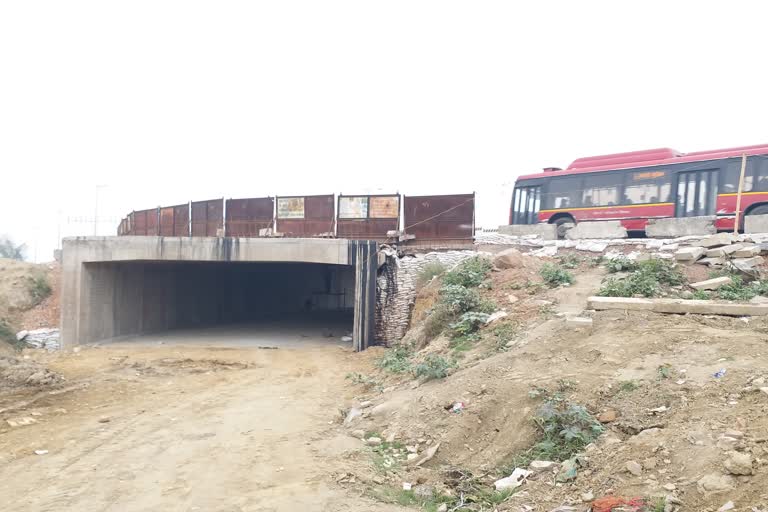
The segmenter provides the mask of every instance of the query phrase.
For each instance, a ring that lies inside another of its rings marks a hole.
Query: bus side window
[[[723,181],[723,193],[737,193],[740,176],[742,159],[730,159],[725,169]],[[752,157],[748,158],[743,187],[742,192],[749,192],[753,190],[755,168],[758,163],[757,158]]]
[[[597,206],[609,206],[618,200],[620,184],[622,179],[622,175],[618,173],[594,173],[596,174],[584,176],[583,197],[582,201],[584,207]]]
[[[580,206],[582,200],[581,181],[581,177],[563,177],[559,178],[553,178],[550,182],[548,191],[546,208],[561,209]]]
[[[754,161],[754,190],[762,192],[768,192],[768,158],[757,156],[752,158]]]
[[[669,202],[669,198],[671,190],[671,174],[664,170],[659,170],[655,171],[639,171],[628,173],[623,202],[623,204],[643,204],[663,202]]]

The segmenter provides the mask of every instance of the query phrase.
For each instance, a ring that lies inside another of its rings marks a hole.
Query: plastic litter
[[[712,375],[716,378],[721,378],[726,375],[727,370],[724,368],[722,368],[715,373]]]
[[[34,454],[35,453],[37,455],[45,455],[49,453],[48,450],[35,450]]]
[[[465,408],[465,404],[462,402],[455,402],[451,408],[451,412],[458,413],[459,413]]]
[[[521,468],[515,468],[511,475],[508,477],[495,481],[494,485],[496,490],[514,489],[520,486],[532,472]]]
[[[644,509],[646,505],[644,500],[641,498],[627,498],[612,496],[606,496],[592,501],[592,512],[612,512],[616,509],[621,508],[622,511],[639,511]]]

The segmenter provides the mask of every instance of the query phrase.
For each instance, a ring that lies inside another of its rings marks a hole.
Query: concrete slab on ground
[[[603,297],[593,296],[588,299],[588,308],[598,310],[626,310],[651,311],[659,313],[724,315],[728,316],[768,316],[768,305],[733,303],[704,300],[664,299],[627,298],[617,297]]]

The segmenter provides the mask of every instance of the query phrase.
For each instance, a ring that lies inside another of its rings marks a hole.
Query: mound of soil
[[[64,382],[64,378],[60,375],[47,369],[38,363],[30,360],[23,360],[11,357],[0,357],[0,391],[13,390],[17,390],[21,388],[53,388],[59,386]]]

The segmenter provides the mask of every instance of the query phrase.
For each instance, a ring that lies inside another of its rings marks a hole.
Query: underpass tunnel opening
[[[89,304],[88,330],[92,339],[79,341],[90,342],[139,334],[180,333],[219,327],[223,342],[228,334],[236,335],[241,341],[256,340],[265,342],[309,339],[339,342],[342,337],[352,334],[355,304],[355,270],[354,266],[310,263],[180,262],[111,262],[85,264],[86,298]]]

